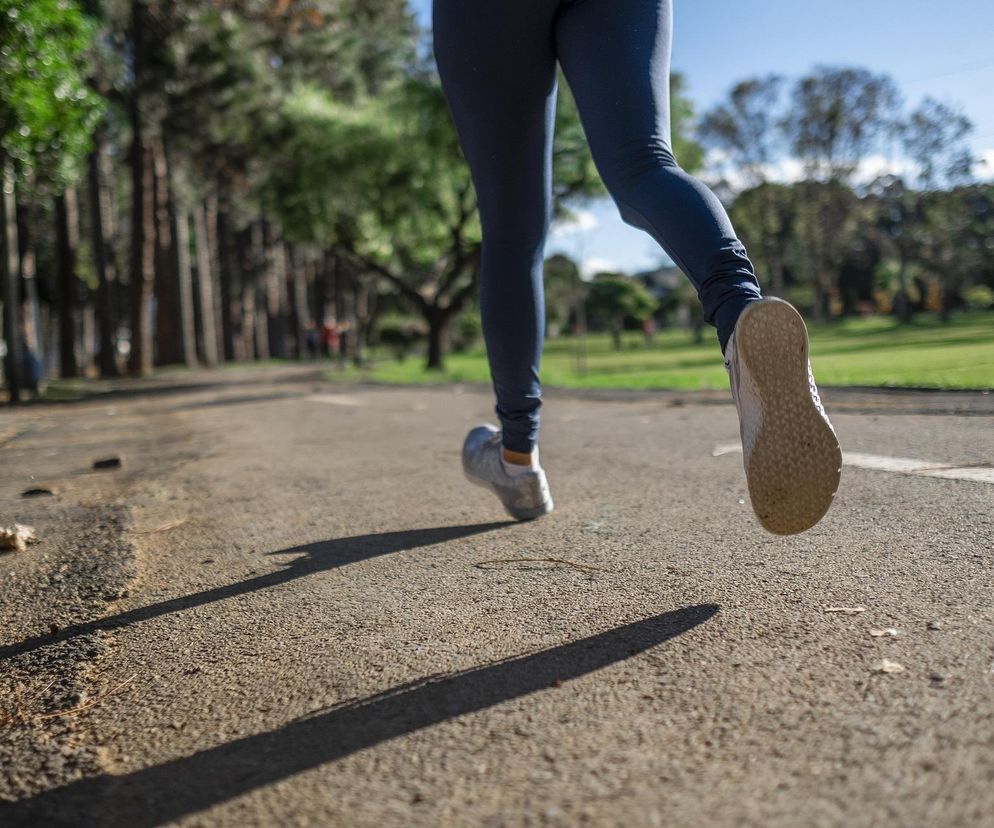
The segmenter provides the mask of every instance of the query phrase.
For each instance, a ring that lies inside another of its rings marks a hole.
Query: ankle
[[[505,447],[502,447],[502,456],[504,461],[509,464],[524,466],[531,465],[534,459],[537,455],[537,448],[529,453],[513,451]]]
[[[503,468],[507,474],[513,477],[533,471],[539,468],[538,459],[538,449],[536,448],[530,453],[515,452],[503,447],[502,450],[501,458]]]

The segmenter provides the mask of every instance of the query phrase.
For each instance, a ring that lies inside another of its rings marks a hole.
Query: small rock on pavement
[[[942,630],[942,622],[938,621],[931,621],[928,625],[928,629],[933,631]]]
[[[882,673],[900,673],[905,672],[905,668],[901,663],[885,658],[875,666],[874,671]]]
[[[123,458],[117,455],[99,459],[93,462],[93,468],[96,470],[121,468],[123,464]]]
[[[10,526],[0,526],[0,549],[12,549],[18,552],[25,552],[27,544],[37,542],[35,530],[31,527],[15,523]]]

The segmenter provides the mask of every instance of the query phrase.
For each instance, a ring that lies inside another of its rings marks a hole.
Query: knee
[[[643,230],[647,229],[645,219],[641,216],[638,206],[647,190],[657,193],[667,179],[682,172],[672,152],[664,145],[649,144],[641,146],[620,154],[608,164],[603,165],[601,175],[610,194],[618,207],[620,215],[626,223]]]
[[[610,192],[617,197],[623,197],[629,191],[637,188],[644,180],[670,174],[680,168],[671,150],[665,143],[650,141],[622,147],[612,153],[610,159],[602,163],[602,177]]]

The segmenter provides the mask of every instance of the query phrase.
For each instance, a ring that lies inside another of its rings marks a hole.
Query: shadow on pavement
[[[244,376],[217,370],[201,372],[188,378],[182,375],[147,378],[126,378],[104,381],[82,381],[77,385],[70,386],[66,393],[72,395],[65,398],[43,398],[30,401],[31,406],[61,406],[94,401],[108,402],[167,397],[204,392],[213,392],[246,387],[324,383],[324,368],[292,365],[271,374],[251,374]]]
[[[0,809],[5,825],[42,825],[158,826],[395,738],[578,678],[661,644],[712,618],[720,607],[708,603],[664,613],[564,645],[455,674],[434,676],[390,689],[378,695],[319,712],[291,722],[278,729],[239,739],[192,755],[117,777],[103,776],[82,780]]]
[[[41,635],[16,643],[0,646],[0,661],[52,644],[99,630],[117,629],[154,618],[278,585],[310,574],[409,549],[437,544],[513,525],[514,521],[440,527],[364,535],[319,542],[272,552],[267,555],[298,555],[283,568],[242,581],[167,600],[89,622],[67,626],[56,635]]]

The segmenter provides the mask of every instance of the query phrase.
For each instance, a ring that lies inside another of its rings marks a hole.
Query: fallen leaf
[[[825,607],[823,612],[830,613],[837,613],[851,615],[858,614],[866,611],[865,607],[858,606],[856,607]]]
[[[11,526],[5,527],[0,527],[0,549],[13,549],[19,552],[25,551],[27,544],[37,542],[34,528],[15,523]]]
[[[141,530],[131,530],[130,533],[140,535],[162,533],[179,527],[186,523],[186,518],[180,519],[165,523],[153,529]]]
[[[881,637],[885,636],[896,637],[901,633],[896,628],[890,627],[891,628],[875,629],[870,629],[869,634],[874,637]]]
[[[900,663],[885,658],[873,668],[876,672],[885,673],[901,673],[905,671],[905,667]]]

